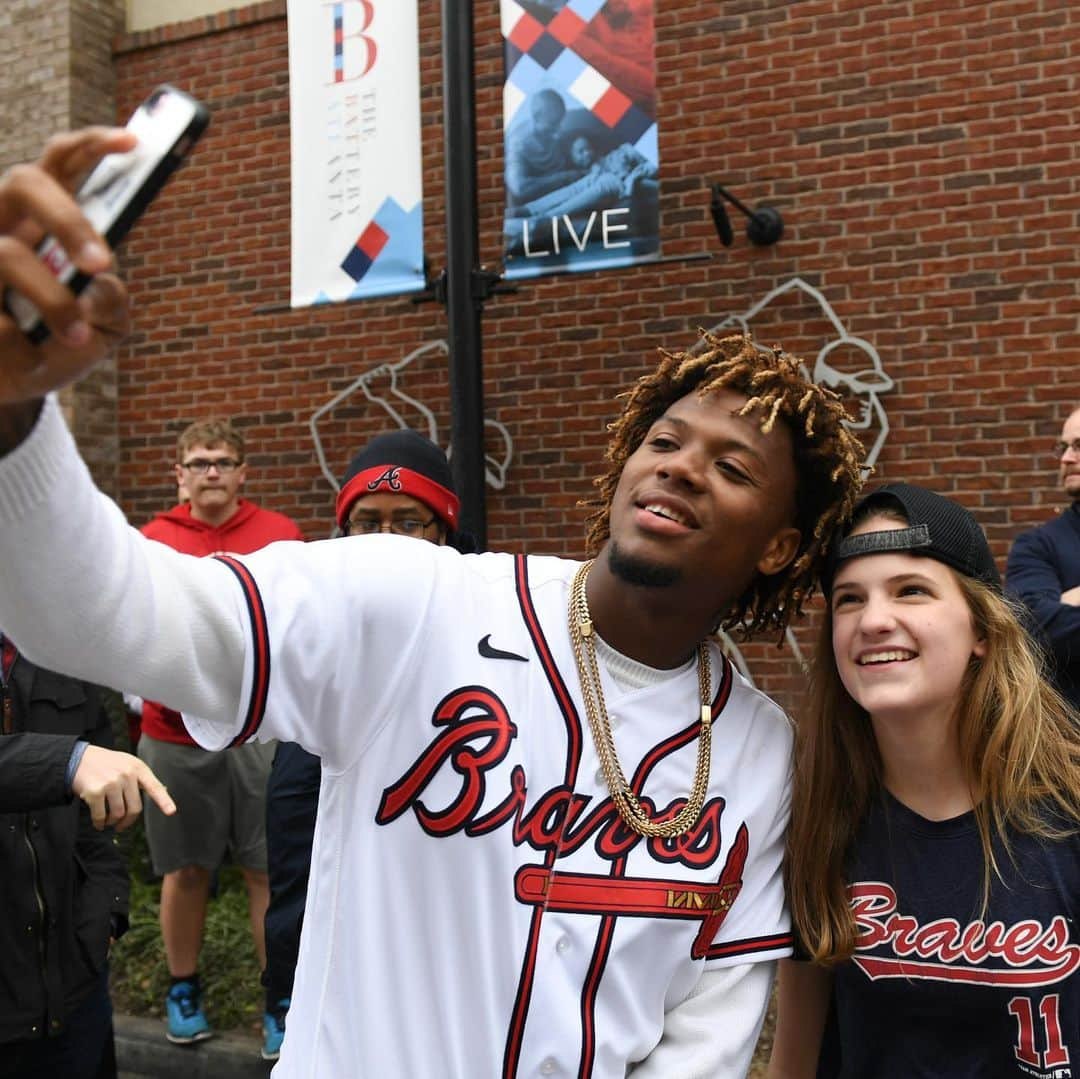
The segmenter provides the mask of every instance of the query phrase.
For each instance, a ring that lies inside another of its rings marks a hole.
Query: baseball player
[[[387,535],[272,547],[243,558],[193,559],[145,541],[92,485],[52,396],[38,396],[93,363],[127,319],[121,283],[105,275],[76,303],[34,271],[29,229],[8,233],[0,273],[40,305],[54,339],[37,349],[0,319],[0,494],[0,617],[29,652],[69,671],[179,703],[192,736],[211,749],[268,737],[297,742],[324,761],[306,918],[286,1040],[275,1077],[576,1075],[594,1077],[740,1076],[746,1072],[768,998],[774,961],[792,948],[780,877],[792,738],[783,712],[739,677],[711,638],[717,625],[780,634],[811,588],[834,525],[849,513],[859,482],[859,451],[837,399],[806,381],[796,360],[739,338],[707,339],[699,355],[669,354],[633,388],[614,427],[590,522],[588,561],[460,552]],[[52,228],[83,270],[102,271],[106,258],[60,184],[88,159],[124,144],[122,135],[99,129],[53,141],[41,163],[0,180],[0,203]],[[39,620],[43,596],[64,616]]]

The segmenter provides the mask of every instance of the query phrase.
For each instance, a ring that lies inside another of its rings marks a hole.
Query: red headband
[[[453,530],[457,528],[460,505],[460,501],[451,491],[425,476],[402,466],[388,465],[378,465],[358,473],[346,483],[337,496],[335,510],[338,527],[344,528],[350,510],[355,502],[366,495],[380,493],[404,494],[414,497],[425,504],[440,519]]]

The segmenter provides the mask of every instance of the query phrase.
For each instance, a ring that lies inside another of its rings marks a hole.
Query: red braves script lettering
[[[386,825],[411,809],[424,831],[440,838],[460,831],[472,836],[484,835],[512,821],[514,845],[527,845],[538,851],[570,853],[592,840],[599,855],[613,861],[624,856],[644,838],[625,827],[609,797],[589,808],[594,799],[560,786],[537,795],[528,806],[528,781],[523,769],[516,765],[510,773],[509,792],[493,809],[481,814],[487,792],[487,773],[505,758],[517,731],[499,697],[483,687],[469,686],[447,695],[435,710],[432,723],[443,730],[399,781],[385,789],[375,821]],[[649,854],[660,863],[681,863],[693,869],[707,868],[718,860],[722,848],[721,819],[724,807],[723,798],[707,800],[697,824],[684,834],[673,838],[656,837],[647,841]],[[420,798],[434,777],[448,767],[461,778],[455,793],[436,808]],[[677,798],[659,814],[648,797],[641,800],[648,812],[662,820],[676,815],[686,802]]]
[[[915,918],[897,912],[897,897],[892,888],[882,882],[863,882],[848,888],[860,940],[854,960],[870,979],[895,977],[916,978],[994,986],[1047,986],[1068,977],[1080,964],[1080,945],[1069,943],[1069,925],[1063,916],[1055,916],[1047,927],[1035,920],[1024,920],[1007,927],[1002,923],[974,921],[963,927],[954,919],[941,919],[921,925]]]

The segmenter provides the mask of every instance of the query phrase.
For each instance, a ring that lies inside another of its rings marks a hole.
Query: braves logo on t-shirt
[[[996,921],[986,924],[975,920],[963,926],[954,918],[942,918],[922,925],[917,918],[899,913],[896,892],[886,883],[875,881],[855,884],[848,888],[859,936],[854,962],[872,980],[883,978],[923,979],[1002,987],[1051,985],[1066,978],[1080,966],[1080,946],[1070,943],[1069,927],[1063,915],[1055,916],[1048,925],[1032,918],[1009,925]]]

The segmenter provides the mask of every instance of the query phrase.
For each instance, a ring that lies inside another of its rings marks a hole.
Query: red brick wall
[[[5,0],[0,20],[7,49],[0,70],[0,169],[38,156],[47,138],[55,132],[94,123],[107,123],[115,116],[116,104],[113,95],[116,77],[111,43],[124,24],[124,0],[56,0],[45,5],[35,0]],[[112,495],[116,490],[118,453],[115,362],[102,363],[85,380],[65,389],[61,396],[65,412],[96,482]]]
[[[663,254],[711,253],[714,258],[529,282],[487,304],[484,319],[486,409],[513,433],[514,456],[505,490],[488,492],[490,545],[576,554],[583,516],[575,507],[597,469],[615,391],[651,363],[655,346],[690,344],[695,328],[747,308],[779,283],[797,274],[826,294],[849,331],[874,343],[896,388],[882,398],[893,427],[877,469],[881,479],[906,478],[959,494],[986,526],[1000,560],[1018,529],[1047,517],[1057,501],[1054,464],[1047,451],[1068,408],[1079,402],[1080,96],[1080,6],[1049,0],[1002,2],[819,0],[657,0]],[[331,494],[317,467],[307,426],[310,415],[359,374],[446,333],[443,309],[396,299],[290,313],[287,309],[289,261],[288,75],[284,3],[274,0],[242,12],[124,39],[117,55],[121,115],[158,81],[174,80],[211,104],[215,118],[202,146],[129,241],[125,259],[137,301],[137,331],[120,358],[121,501],[138,522],[172,499],[169,466],[176,432],[191,418],[219,410],[241,419],[254,449],[249,491],[258,501],[297,516],[311,538],[327,534]],[[499,262],[501,213],[501,48],[496,0],[478,0],[476,29],[481,246],[485,262]],[[433,267],[444,266],[438,4],[421,3],[426,242]],[[754,249],[736,219],[736,246],[720,248],[707,213],[707,181],[720,180],[748,203],[768,202],[782,209],[787,231],[777,247]],[[814,304],[797,299],[771,308],[758,336],[812,356],[832,334]],[[352,450],[384,424],[362,397],[325,427],[331,466],[340,471]],[[788,704],[802,681],[785,654],[766,646],[754,653],[755,675]],[[448,424],[445,367],[429,359],[407,382]]]

